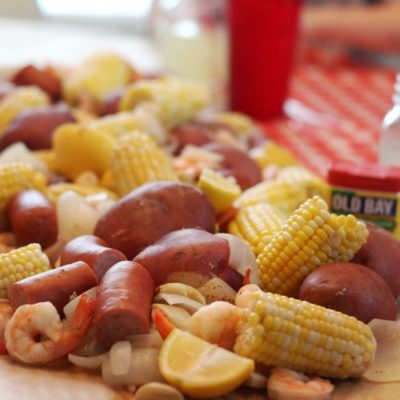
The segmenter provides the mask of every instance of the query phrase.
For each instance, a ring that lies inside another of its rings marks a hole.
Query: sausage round
[[[115,264],[121,261],[125,261],[126,259],[125,255],[120,251],[116,249],[110,248],[106,242],[100,238],[93,235],[82,235],[68,242],[63,248],[60,255],[60,259],[61,265],[67,264],[78,261],[83,261],[89,265],[94,271],[99,282],[107,271]]]
[[[63,315],[63,308],[70,300],[72,294],[78,295],[91,288],[97,285],[97,279],[92,269],[85,262],[75,262],[75,263],[67,265],[32,276],[16,282],[10,286],[8,294],[11,305],[14,310],[24,304],[32,304],[40,302],[49,301],[55,306],[60,315]]]
[[[135,334],[144,334],[148,332],[150,328],[150,312],[152,299],[154,291],[154,284],[151,276],[147,270],[138,263],[130,261],[121,261],[107,271],[98,287],[95,313],[94,320],[94,326],[97,339],[101,344],[108,348],[118,341]]]
[[[13,232],[15,234],[17,246],[20,246],[35,242],[40,244],[42,248],[46,248],[55,243],[58,235],[58,231],[56,209],[42,193],[36,190],[27,190],[16,194],[9,203],[7,209],[8,217],[10,221]]]

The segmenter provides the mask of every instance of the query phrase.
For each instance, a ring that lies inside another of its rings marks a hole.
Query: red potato
[[[9,289],[8,294],[11,305],[14,310],[21,305],[49,301],[56,307],[58,312],[63,316],[63,308],[71,299],[72,294],[78,295],[97,285],[97,280],[93,270],[85,263],[80,261],[28,277],[12,284]]]
[[[115,342],[126,339],[128,336],[148,333],[150,328],[150,314],[151,304],[154,292],[154,284],[151,276],[148,271],[136,262],[128,261],[121,261],[107,271],[98,287],[97,292],[96,305],[94,319],[94,327],[97,340],[107,348],[111,347]]]
[[[369,235],[366,243],[361,248],[352,260],[352,262],[361,264],[367,266],[383,278],[390,288],[396,299],[400,294],[400,241],[391,234],[382,228],[370,222],[364,221],[368,227]]]
[[[52,137],[56,128],[63,124],[75,122],[75,119],[66,105],[50,106],[39,107],[21,112],[11,123],[0,137],[0,151],[12,144],[18,142],[24,142],[31,150],[50,149],[52,146]]]
[[[58,100],[61,96],[61,91],[62,91],[60,78],[56,74],[54,70],[50,67],[47,67],[40,69],[32,65],[27,65],[21,69],[14,75],[12,79],[15,84],[23,86],[29,86],[33,85],[37,86],[48,94],[53,100]]]
[[[18,246],[22,246],[35,242],[40,244],[44,249],[50,246],[56,242],[58,235],[58,230],[56,209],[42,193],[36,190],[27,190],[19,193],[12,198],[7,207],[7,215],[11,225]]]
[[[212,131],[208,127],[203,124],[198,123],[194,122],[190,122],[179,125],[175,127],[169,132],[171,137],[175,140],[177,146],[174,153],[178,154],[182,151],[185,146],[190,145],[197,146],[201,146],[211,142],[212,140]]]
[[[366,323],[375,318],[390,320],[395,320],[397,311],[396,302],[391,290],[382,278],[372,270],[362,265],[350,263],[337,263],[324,265],[314,270],[303,282],[299,294],[299,298],[306,301],[339,311],[352,316]]]
[[[226,176],[234,176],[242,189],[242,191],[258,183],[262,180],[262,173],[260,168],[255,161],[250,158],[246,153],[233,146],[220,143],[212,143],[202,146],[207,150],[220,154],[223,158],[219,172]]]
[[[243,280],[243,276],[229,266],[230,250],[227,240],[202,230],[194,229],[184,229],[172,232],[164,236],[154,244],[146,248],[133,259],[147,269],[153,278],[156,287],[168,281],[174,281],[173,275],[178,275],[182,272],[189,272],[205,276],[209,279],[215,277],[219,277],[236,290],[241,286]]]
[[[61,265],[67,264],[78,261],[84,261],[93,269],[99,282],[100,282],[105,273],[115,264],[121,261],[126,261],[126,258],[123,253],[118,250],[109,247],[109,246],[104,240],[92,235],[82,235],[68,242],[61,251],[60,256]]]
[[[211,204],[201,191],[191,185],[177,182],[154,182],[142,186],[123,197],[96,223],[94,234],[103,239],[112,247],[122,251],[128,259],[132,259],[142,250],[156,241],[167,233],[184,228],[200,228],[214,233],[216,220],[215,212]]]

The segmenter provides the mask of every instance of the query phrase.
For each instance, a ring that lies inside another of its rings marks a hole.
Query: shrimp
[[[13,313],[12,307],[11,306],[9,300],[5,299],[0,299],[0,340],[4,340],[4,334],[6,326],[11,317]]]
[[[248,284],[240,288],[236,295],[235,302],[236,306],[242,308],[246,308],[250,306],[250,303],[254,293],[255,293],[262,290],[260,287],[255,284]]]
[[[217,301],[201,308],[192,315],[185,323],[185,330],[211,343],[216,344],[227,349],[232,349],[237,335],[236,332],[238,324],[243,315],[243,310],[227,302],[221,301]]]
[[[334,387],[329,380],[323,379],[318,377],[310,378],[303,374],[284,368],[273,368],[267,382],[268,397],[272,400],[330,400]]]
[[[12,358],[16,359],[29,364],[45,364],[53,360],[63,357],[72,351],[81,343],[88,331],[93,317],[94,309],[94,300],[88,300],[86,295],[83,295],[78,305],[70,326],[64,330],[59,314],[53,304],[49,302],[44,302],[33,304],[28,304],[18,307],[8,323],[5,330],[5,342],[7,350]]]

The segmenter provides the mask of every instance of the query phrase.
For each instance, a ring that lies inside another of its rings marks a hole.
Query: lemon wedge
[[[254,370],[254,361],[240,356],[234,353],[217,346],[209,343],[189,333],[175,328],[168,336],[164,342],[161,349],[159,359],[159,365],[161,373],[167,382],[179,389],[185,394],[198,398],[208,398],[223,395],[233,390],[249,378]]]
[[[198,184],[199,189],[202,191],[214,207],[217,213],[227,210],[232,204],[241,194],[241,189],[233,177],[225,177],[210,169],[205,168],[202,172],[199,179]]]

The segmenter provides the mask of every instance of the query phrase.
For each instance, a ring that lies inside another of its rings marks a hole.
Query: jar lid
[[[387,192],[400,192],[400,168],[383,166],[375,164],[359,163],[344,161],[337,161],[332,163],[328,171],[327,179],[331,185],[340,186],[348,188],[360,189]]]

